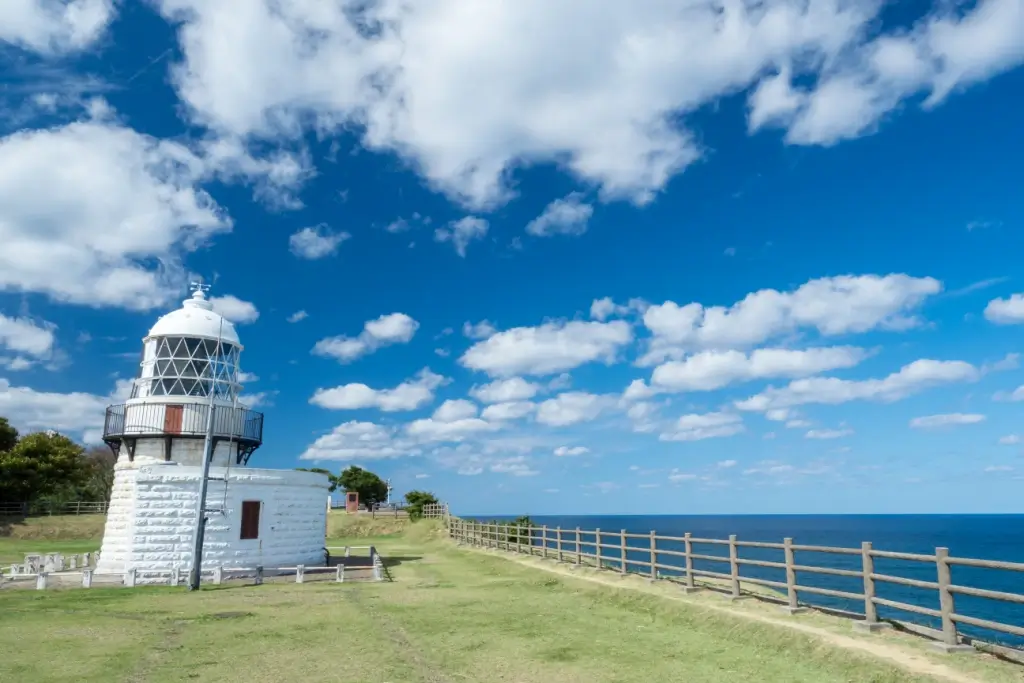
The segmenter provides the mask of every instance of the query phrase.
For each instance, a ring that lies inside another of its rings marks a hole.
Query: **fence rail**
[[[809,595],[859,604],[859,611],[831,610],[860,618],[855,627],[872,632],[903,621],[879,618],[879,607],[929,618],[936,625],[924,628],[924,634],[937,639],[936,646],[946,652],[973,649],[974,638],[963,632],[963,625],[1012,637],[1006,642],[995,642],[995,648],[1010,649],[1016,659],[1024,642],[1024,609],[1014,623],[964,614],[957,605],[958,595],[1024,606],[1024,592],[984,589],[954,583],[952,567],[961,566],[1016,573],[1004,582],[1024,591],[1024,563],[952,557],[946,548],[936,548],[933,555],[876,550],[869,541],[857,548],[803,545],[788,537],[780,543],[743,541],[733,534],[727,539],[698,538],[688,533],[680,537],[618,531],[567,529],[467,521],[451,515],[444,504],[427,512],[426,517],[444,518],[451,538],[462,543],[572,562],[576,564],[677,582],[686,591],[709,588],[725,592],[730,598],[755,597],[781,603],[791,615],[811,607],[828,609],[828,605],[806,601]],[[879,583],[929,593],[937,608],[878,596]],[[876,565],[883,562],[891,566],[910,562],[915,578],[880,571]],[[843,588],[813,585],[813,575],[835,577],[847,581]],[[836,566],[824,566],[803,558],[807,554],[836,556]],[[772,571],[777,572],[779,581],[765,577]],[[995,640],[987,636],[978,642]]]
[[[105,501],[78,501],[58,503],[42,502],[0,502],[0,517],[22,517],[57,515],[106,514],[109,504]]]

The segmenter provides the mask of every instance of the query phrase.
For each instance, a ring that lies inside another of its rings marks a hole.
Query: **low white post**
[[[254,584],[257,585],[262,585],[264,580],[264,566],[256,566],[256,574]]]
[[[84,568],[82,574],[82,588],[91,588],[92,584],[93,574],[93,570],[89,568]]]
[[[91,566],[91,553],[88,552],[83,554],[83,566]]]
[[[213,569],[213,584],[218,585],[222,584],[223,578],[223,566],[218,566]]]
[[[57,554],[55,558],[55,564],[57,571],[63,571],[65,567],[65,557],[61,554]]]
[[[170,573],[170,577],[169,581],[171,586],[178,586],[180,579],[180,573],[179,568],[175,566],[171,569]]]
[[[345,568],[343,564],[339,564],[336,569],[336,582],[344,582],[345,572],[344,573]]]
[[[124,586],[131,588],[136,586],[136,568],[130,568],[125,571],[124,577]]]
[[[48,573],[44,571],[36,575],[36,590],[45,590],[47,587]]]
[[[345,549],[344,556],[345,558],[349,558],[351,553],[351,551],[350,547],[346,546]]]
[[[304,572],[305,568],[304,565],[298,565],[296,568],[296,572],[295,583],[304,583]]]
[[[69,568],[72,570],[76,570],[78,566],[78,555],[72,555],[69,559]]]

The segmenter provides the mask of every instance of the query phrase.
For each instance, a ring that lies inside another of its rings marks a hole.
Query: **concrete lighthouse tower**
[[[262,444],[263,415],[239,403],[239,358],[243,348],[233,324],[214,311],[205,294],[209,287],[195,283],[193,294],[181,307],[161,317],[144,338],[140,368],[128,401],[107,408],[103,438],[116,454],[115,476],[97,573],[119,574],[134,567],[139,582],[160,582],[171,570],[187,571],[191,566],[203,462],[209,435],[211,459],[205,506],[206,523],[203,544],[203,568],[314,565],[323,560],[327,478],[316,473],[249,468],[249,457]]]

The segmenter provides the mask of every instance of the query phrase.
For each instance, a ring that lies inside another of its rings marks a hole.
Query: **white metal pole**
[[[203,457],[203,463],[198,498],[196,506],[196,519],[194,529],[193,562],[189,579],[189,591],[198,590],[200,586],[202,558],[202,553],[205,531],[205,502],[208,486],[208,479],[213,447],[214,415],[215,410],[214,397],[216,392],[217,372],[218,368],[216,364],[220,362],[222,343],[223,318],[221,318],[215,357],[210,367],[211,371],[211,381],[209,392],[208,412]]]

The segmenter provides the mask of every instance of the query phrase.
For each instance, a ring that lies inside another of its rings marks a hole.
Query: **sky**
[[[243,344],[244,402],[265,414],[264,443],[249,463],[259,468],[363,466],[391,479],[397,496],[413,488],[433,491],[459,514],[1024,513],[1024,376],[1019,357],[1023,318],[1024,0],[849,2],[838,0],[659,0],[625,4],[588,0],[221,0],[20,0],[0,4],[0,412],[22,431],[56,429],[86,444],[100,444],[105,407],[122,402],[138,367],[142,339],[158,317],[180,305],[193,278],[205,279],[216,309],[235,323]]]

